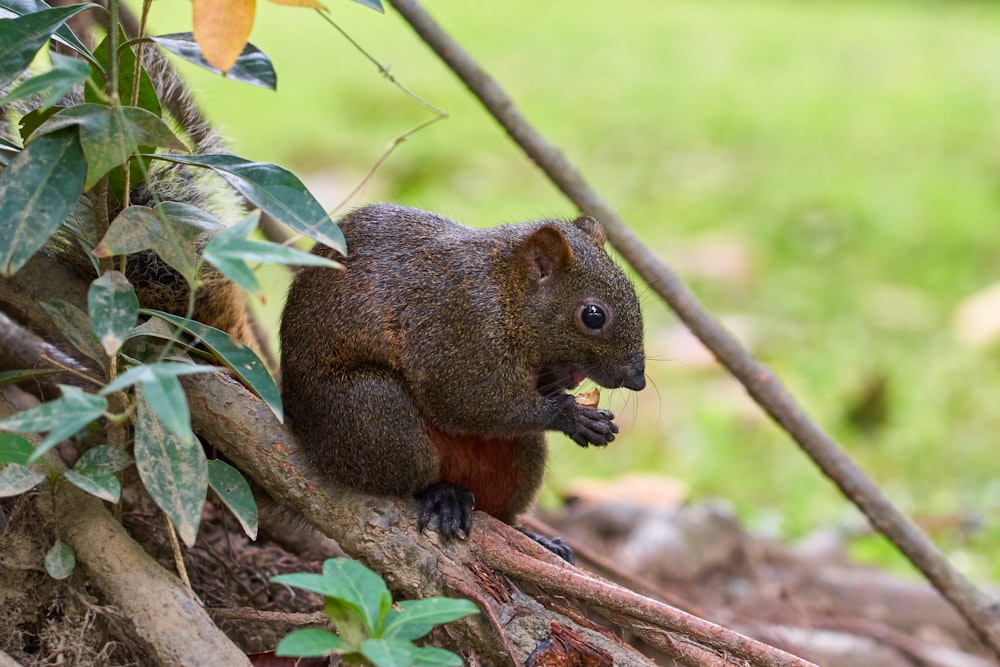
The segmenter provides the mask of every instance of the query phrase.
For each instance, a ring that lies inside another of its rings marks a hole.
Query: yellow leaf
[[[254,22],[255,14],[256,0],[193,0],[193,30],[194,36],[206,60],[225,74],[231,68],[247,43]]]
[[[327,11],[329,10],[323,3],[316,0],[269,0],[274,4],[312,8]]]

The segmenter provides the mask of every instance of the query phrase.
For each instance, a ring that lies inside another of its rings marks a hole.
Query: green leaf
[[[253,162],[236,156],[223,154],[201,154],[189,155],[157,154],[150,157],[212,169],[228,182],[247,199],[277,220],[289,226],[295,231],[337,250],[343,254],[347,251],[343,234],[297,177],[289,171],[271,163]]]
[[[66,479],[81,489],[106,501],[116,503],[120,497],[121,487],[115,473],[126,468],[134,462],[124,449],[109,445],[100,445],[89,450],[80,457],[73,469],[64,473]]]
[[[394,638],[404,640],[412,640],[423,636],[432,630],[435,625],[450,622],[469,615],[479,613],[479,608],[469,600],[438,597],[404,601],[399,603],[400,611],[389,610],[383,623],[381,636],[385,638]]]
[[[78,471],[82,468],[91,469],[99,469],[114,473],[125,469],[135,462],[123,448],[110,445],[101,445],[89,449],[78,461],[74,468]]]
[[[368,639],[361,644],[361,654],[377,667],[411,667],[415,646],[409,642],[397,640],[377,639]]]
[[[271,242],[250,240],[246,238],[256,226],[259,218],[259,211],[255,211],[235,225],[216,235],[206,246],[203,257],[214,265],[228,278],[250,292],[258,292],[260,285],[254,273],[247,263],[251,261],[288,265],[302,265],[325,266],[333,268],[342,266],[329,259],[288,246]]]
[[[24,370],[6,371],[0,372],[0,388],[30,379],[52,375],[62,372],[60,369],[32,369],[30,370]]]
[[[0,497],[6,497],[18,495],[27,491],[45,480],[45,475],[34,470],[28,466],[16,463],[8,463],[0,467]]]
[[[71,92],[73,88],[87,80],[91,74],[91,67],[87,63],[75,58],[52,52],[50,55],[53,65],[51,70],[29,78],[0,99],[0,105],[6,104],[28,96],[48,90],[48,94],[42,96],[40,108],[47,108],[53,105],[66,95]]]
[[[153,363],[159,360],[164,347],[159,341],[175,341],[175,344],[189,352],[203,352],[188,345],[184,340],[180,340],[180,332],[158,317],[149,317],[147,321],[133,328],[128,337],[128,342],[125,348],[131,363]]]
[[[203,449],[198,441],[186,442],[165,426],[147,400],[143,387],[136,387],[137,408],[135,434],[135,456],[137,469],[144,485],[156,503],[170,519],[182,541],[190,547],[195,541],[207,492],[208,479],[207,462]]]
[[[23,143],[26,145],[36,130],[47,120],[66,107],[56,105],[48,108],[40,108],[32,110],[26,113],[21,117],[19,125],[19,130]]]
[[[413,663],[414,667],[461,667],[463,662],[461,657],[450,651],[436,647],[420,647],[415,649],[413,656]]]
[[[75,126],[79,126],[79,139],[88,164],[85,189],[89,189],[114,167],[123,165],[130,156],[140,154],[139,147],[153,146],[185,151],[189,149],[157,115],[138,107],[110,107],[99,104],[80,104],[62,110],[47,121],[36,131],[35,136]]]
[[[205,247],[203,258],[214,265],[229,279],[247,291],[255,293],[259,291],[260,285],[256,275],[247,263],[246,259],[232,246],[241,242],[246,242],[246,238],[257,225],[259,218],[259,211],[254,211],[245,217],[238,223],[214,236]]]
[[[133,287],[124,274],[117,271],[108,271],[91,283],[88,293],[88,305],[90,329],[97,337],[105,353],[109,358],[115,356],[138,319],[139,302]]]
[[[234,65],[225,75],[228,79],[273,90],[276,89],[276,73],[268,56],[253,44],[247,43]],[[191,32],[184,32],[151,37],[152,41],[185,60],[220,75],[222,71],[209,64],[205,59]]]
[[[364,604],[356,601],[357,597],[345,582],[321,574],[307,573],[291,573],[270,577],[270,581],[322,594],[326,598],[324,608],[325,612],[337,628],[346,645],[353,650],[358,647],[363,640],[372,634],[366,627]]]
[[[50,448],[64,439],[74,434],[89,423],[102,416],[107,407],[107,401],[101,397],[86,393],[76,387],[60,385],[62,396],[33,408],[19,412],[0,421],[0,430],[24,432],[50,432],[29,457],[29,462],[35,461]]]
[[[75,567],[76,563],[75,553],[71,547],[59,539],[55,543],[46,554],[44,561],[44,565],[46,570],[53,578],[61,580],[67,578],[72,572]]]
[[[241,473],[233,467],[218,459],[208,460],[208,484],[236,517],[244,531],[252,540],[256,539],[258,527],[258,509],[249,485]]]
[[[123,448],[109,445],[100,445],[89,450],[83,454],[72,469],[64,473],[67,480],[89,493],[109,502],[118,502],[120,495],[121,487],[115,473],[130,466],[134,461]]]
[[[33,140],[0,175],[0,275],[9,276],[16,272],[49,238],[66,219],[82,193],[87,167],[86,161],[75,130],[65,130]]]
[[[133,49],[123,47],[118,50],[119,57],[118,68],[119,75],[118,88],[120,100],[132,100],[137,62]],[[96,86],[85,86],[84,91],[84,102],[104,105],[105,101],[99,92],[107,88],[107,71],[109,66],[108,41],[106,36],[95,51],[94,55],[104,68],[101,79]],[[139,84],[137,106],[148,111],[157,117],[162,117],[163,113],[156,91],[149,76],[143,67],[139,67]],[[122,166],[115,166],[108,175],[109,193],[119,202],[124,202],[125,170]],[[149,158],[131,159],[128,163],[131,187],[143,182],[150,165]],[[140,145],[137,150],[141,153],[153,153],[153,147]],[[124,30],[119,29],[119,44],[126,44]]]
[[[196,285],[198,256],[196,251],[198,238],[207,232],[216,233],[226,228],[216,218],[196,207],[178,202],[164,202],[151,209],[143,206],[131,206],[122,211],[111,224],[105,236],[93,253],[99,257],[108,257],[118,254],[130,254],[149,249],[153,251],[186,279],[189,285]]]
[[[104,395],[119,390],[137,383],[144,383],[154,382],[157,378],[168,377],[176,377],[218,370],[215,366],[193,364],[177,362],[160,362],[153,364],[148,364],[132,367],[101,390],[100,394]]]
[[[0,464],[10,463],[14,463],[22,465],[27,464],[34,449],[34,446],[24,438],[19,435],[6,433],[0,434]]]
[[[53,298],[41,301],[40,304],[62,335],[77,349],[104,367],[106,363],[104,352],[91,329],[87,314],[72,304],[60,299]]]
[[[113,473],[101,468],[81,468],[77,467],[72,470],[65,471],[64,476],[67,480],[82,490],[108,502],[117,503],[120,498],[121,488],[119,480]]]
[[[94,65],[100,67],[90,50],[79,40],[69,27],[64,24],[57,29],[52,39],[69,47],[82,55]],[[32,14],[49,8],[49,6],[40,0],[0,0],[0,8],[6,9],[16,15],[23,15]]]
[[[130,48],[119,48],[119,97],[123,100],[132,100],[132,95],[136,61],[135,52]],[[145,109],[158,117],[162,117],[162,109],[154,86],[145,69],[141,67],[138,101],[138,107]],[[106,74],[109,68],[108,41],[106,36],[94,51],[94,57],[102,69],[101,90],[106,88],[107,78]],[[99,94],[88,87],[84,89],[84,102],[89,103],[95,103],[99,104],[103,102]],[[123,44],[127,41],[123,29],[119,28],[119,43]]]
[[[365,624],[369,636],[374,636],[384,614],[392,607],[392,597],[384,581],[380,576],[357,561],[345,558],[336,558],[323,561],[323,576],[330,580],[339,582],[342,592],[337,597],[357,610]]]
[[[384,8],[380,0],[353,0],[357,3],[377,11],[384,14]]]
[[[314,628],[305,628],[294,631],[281,640],[275,650],[275,655],[293,657],[320,657],[343,651],[343,642],[335,635],[325,630]]]
[[[42,9],[16,18],[0,19],[0,87],[3,87],[29,66],[37,53],[63,24],[71,17],[83,11],[98,6],[91,4]]]
[[[334,626],[337,634],[344,641],[349,653],[359,652],[361,643],[369,637],[361,617],[354,607],[337,598],[327,596],[324,601],[324,612]]]
[[[101,390],[100,394],[105,395],[135,384],[141,386],[144,391],[145,398],[165,426],[186,443],[194,443],[194,436],[191,430],[188,406],[184,392],[177,377],[185,375],[214,371],[218,369],[213,366],[171,362],[150,363],[132,367]]]
[[[8,141],[2,137],[0,137],[0,164],[4,167],[9,166],[15,157],[20,153],[21,149],[20,147]]]
[[[150,377],[141,381],[141,385],[145,392],[149,404],[165,426],[184,442],[191,443],[195,441],[194,435],[191,429],[189,407],[182,387],[176,375],[165,374],[155,370]],[[160,364],[142,365],[142,368],[159,367]]]
[[[199,322],[167,313],[148,309],[141,309],[143,314],[156,316],[184,330],[204,343],[205,347],[221,362],[231,369],[243,383],[270,407],[279,420],[283,420],[283,409],[279,391],[265,364],[251,348],[234,341],[227,333]]]
[[[332,581],[320,574],[310,573],[291,573],[269,577],[269,581],[321,594],[327,597],[341,598],[344,590],[339,582]]]

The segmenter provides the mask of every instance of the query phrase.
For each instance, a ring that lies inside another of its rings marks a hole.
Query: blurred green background
[[[984,291],[1000,279],[1000,5],[984,2],[799,0],[647,0],[618,3],[577,0],[482,2],[427,0],[426,7],[509,91],[530,119],[570,157],[646,242],[689,282],[706,306],[737,333],[906,512],[917,518],[963,570],[980,579],[1000,579],[1000,451],[996,451],[1000,422],[999,298]],[[853,536],[852,551],[859,558],[905,570],[899,558],[878,539],[863,536],[865,524],[789,439],[751,407],[741,388],[708,360],[646,286],[640,286],[646,311],[650,385],[643,393],[605,392],[604,402],[620,415],[624,433],[608,450],[582,450],[555,437],[544,502],[551,504],[580,477],[608,478],[640,470],[683,480],[692,498],[724,497],[755,530],[791,539],[831,527]],[[279,76],[277,94],[186,69],[206,110],[230,139],[235,153],[292,167],[330,208],[357,184],[392,139],[430,116],[389,82],[313,11],[261,3],[252,41],[271,55]],[[451,115],[402,144],[350,205],[381,199],[427,208],[478,226],[574,212],[391,9],[385,17],[345,0],[327,0],[334,19],[415,92]],[[154,5],[153,32],[191,29],[187,2]],[[283,300],[284,276],[271,271],[272,290],[264,307],[273,323]]]

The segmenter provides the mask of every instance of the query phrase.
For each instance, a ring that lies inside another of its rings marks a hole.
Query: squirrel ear
[[[603,249],[606,239],[605,233],[603,227],[600,222],[593,218],[588,216],[580,216],[571,223],[585,234],[598,248]]]
[[[571,261],[573,255],[568,243],[562,233],[554,226],[545,226],[536,230],[522,243],[521,251],[534,278],[540,282],[546,281],[551,275]]]

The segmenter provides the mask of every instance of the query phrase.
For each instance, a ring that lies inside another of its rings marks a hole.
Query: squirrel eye
[[[586,304],[581,308],[580,315],[581,320],[585,326],[591,329],[598,330],[603,326],[606,320],[606,316],[602,308],[593,304]]]

